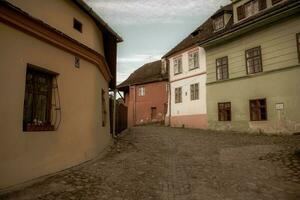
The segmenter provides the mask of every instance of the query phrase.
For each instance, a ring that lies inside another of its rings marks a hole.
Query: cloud
[[[119,24],[126,25],[144,23],[142,24],[161,23],[180,23],[184,22],[185,18],[196,16],[200,16],[215,10],[221,5],[227,4],[230,0],[87,0],[87,3],[98,13],[109,21],[114,24]]]

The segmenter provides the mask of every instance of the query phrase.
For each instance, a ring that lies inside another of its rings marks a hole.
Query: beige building
[[[0,134],[0,189],[4,189],[39,177],[65,169],[91,159],[101,152],[111,141],[108,106],[108,96],[109,88],[114,89],[116,77],[116,55],[117,43],[123,40],[81,0],[53,0],[49,1],[31,0],[10,0],[0,2],[0,89],[1,93],[0,104]]]
[[[206,49],[207,63],[207,103],[209,128],[220,130],[231,130],[251,132],[280,133],[290,134],[300,131],[300,109],[299,105],[300,99],[300,63],[300,1],[296,0],[235,0],[224,9],[214,15],[210,20],[212,30],[210,35],[198,43]]]

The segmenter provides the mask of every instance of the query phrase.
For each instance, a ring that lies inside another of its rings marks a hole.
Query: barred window
[[[182,101],[182,89],[180,86],[179,88],[175,88],[175,103],[181,103]]]
[[[48,70],[38,69],[28,66],[26,73],[26,83],[24,104],[23,121],[23,131],[53,131],[55,126],[51,123],[52,91],[53,80],[56,74],[46,71]]]
[[[218,120],[221,121],[231,121],[231,102],[225,102],[221,103],[218,103]]]
[[[226,56],[227,57],[220,58],[216,60],[216,66],[217,80],[222,80],[227,79],[229,78],[228,65],[228,57]]]
[[[101,95],[102,101],[102,126],[105,127],[106,125],[107,119],[107,115],[106,100],[106,92],[102,89]]]
[[[180,57],[176,58],[174,58],[174,73],[175,75],[178,74],[182,73],[182,58]]]
[[[252,74],[256,73],[261,72],[263,71],[262,64],[262,58],[261,51],[261,47],[257,47],[247,50],[246,51],[246,60],[247,72],[248,74]]]
[[[198,100],[199,98],[199,84],[197,83],[195,84],[190,85],[190,90],[191,100]]]
[[[189,56],[189,69],[192,70],[198,68],[199,68],[199,52],[197,51],[195,52],[193,52],[189,53],[188,58]]]
[[[250,100],[250,117],[251,121],[262,121],[267,120],[267,110],[266,99],[257,99],[253,100]]]

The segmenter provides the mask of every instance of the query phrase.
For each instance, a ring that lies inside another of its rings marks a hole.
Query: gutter
[[[286,6],[273,11],[260,17],[254,19],[243,24],[236,24],[233,28],[228,31],[223,33],[220,35],[204,41],[200,42],[198,42],[198,45],[204,47],[209,47],[215,45],[219,43],[239,36],[243,34],[266,25],[280,20],[300,12],[300,1],[294,1],[294,2]]]
[[[116,38],[117,42],[118,43],[123,41],[122,37],[117,34],[104,20],[99,17],[99,15],[94,12],[92,8],[87,5],[84,0],[72,0],[73,2],[81,7],[97,22],[101,25],[110,33]]]

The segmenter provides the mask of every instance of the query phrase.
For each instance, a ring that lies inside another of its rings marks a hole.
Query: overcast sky
[[[117,80],[118,84],[125,80],[133,71],[148,62],[159,59],[200,25],[221,6],[230,3],[230,0],[85,0],[93,9],[97,13],[124,39],[124,42],[119,44],[118,49],[118,76]]]

